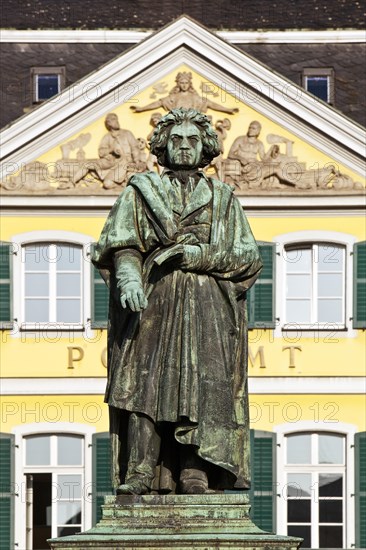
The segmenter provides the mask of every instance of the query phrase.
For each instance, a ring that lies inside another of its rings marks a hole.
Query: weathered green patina
[[[175,109],[160,120],[151,141],[151,151],[166,168],[162,176],[149,172],[133,176],[109,214],[92,261],[101,271],[110,288],[110,322],[108,338],[108,378],[106,401],[110,407],[114,484],[120,493],[144,494],[152,489],[188,493],[203,493],[221,489],[247,488],[250,482],[249,465],[249,431],[247,377],[247,325],[245,295],[259,274],[261,262],[255,241],[242,209],[229,186],[206,176],[200,169],[219,153],[219,144],[206,116],[193,110]]]

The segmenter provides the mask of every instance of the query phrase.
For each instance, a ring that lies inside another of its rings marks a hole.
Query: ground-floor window
[[[345,544],[345,454],[345,437],[339,434],[329,433],[297,433],[289,435],[285,438],[286,452],[286,469],[287,534],[304,538],[302,548],[343,548]]]
[[[27,549],[39,549],[50,548],[46,542],[48,538],[70,535],[80,532],[83,528],[84,511],[83,507],[84,465],[84,436],[69,434],[45,434],[29,435],[24,438],[25,450],[23,471],[26,478],[26,492],[27,512],[26,517]]]

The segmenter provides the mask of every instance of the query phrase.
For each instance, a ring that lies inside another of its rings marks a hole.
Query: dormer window
[[[56,95],[64,88],[65,82],[65,67],[36,67],[31,69],[32,89],[32,103],[39,103],[47,100]]]

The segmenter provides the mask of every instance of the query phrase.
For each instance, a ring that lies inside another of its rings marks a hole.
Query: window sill
[[[322,331],[327,332],[331,331],[346,332],[349,330],[348,327],[343,324],[338,323],[334,323],[328,322],[330,323],[315,323],[309,324],[291,323],[283,325],[281,328],[282,331],[296,331],[300,330],[305,331]]]
[[[80,331],[80,332],[85,330],[85,325],[81,324],[54,323],[23,323],[19,326],[21,331],[31,331],[29,330],[36,331]]]

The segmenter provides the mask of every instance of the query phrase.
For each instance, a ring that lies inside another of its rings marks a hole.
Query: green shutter
[[[256,430],[251,430],[251,489],[250,493],[251,497],[251,518],[256,525],[265,531],[270,532],[274,532],[275,528],[275,505],[276,493],[274,492],[275,470],[275,454],[276,450],[275,433]]]
[[[91,263],[91,277],[92,307],[91,328],[107,328],[109,304],[109,290],[98,270]],[[91,254],[93,252],[95,245],[94,243],[91,248]]]
[[[355,518],[356,548],[366,548],[366,432],[360,432],[355,435]]]
[[[258,279],[252,288],[247,292],[248,308],[248,318],[249,328],[275,328],[274,307],[274,293],[275,289],[274,280],[275,254],[275,243],[260,243],[259,241],[258,245],[263,262],[263,269]]]
[[[12,255],[12,247],[11,243],[0,242],[0,247],[0,328],[12,328],[13,323],[12,306],[12,268],[11,270],[12,263],[11,259]]]
[[[109,432],[102,432],[93,435],[93,488],[93,526],[101,520],[101,506],[104,502],[104,495],[114,494],[113,493],[111,478],[111,449]]]
[[[353,328],[366,328],[366,241],[365,241],[354,244],[354,285],[353,292],[354,290],[353,301]]]
[[[2,433],[0,435],[0,549],[7,550],[13,549],[14,521],[14,435]]]

